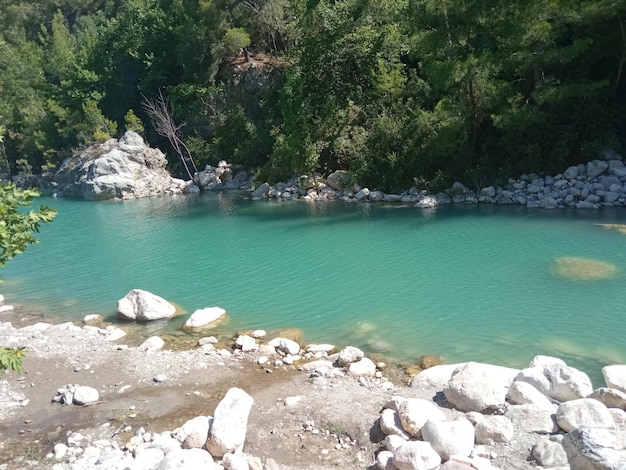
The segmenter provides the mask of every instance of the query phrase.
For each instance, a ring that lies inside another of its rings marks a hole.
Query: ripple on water
[[[3,291],[7,299],[40,306],[55,316],[79,321],[86,313],[98,313],[114,320],[117,301],[134,288],[146,289],[177,304],[189,314],[200,307],[220,306],[228,311],[231,331],[253,328],[272,329],[289,326],[303,329],[307,341],[330,341],[340,345],[355,344],[368,350],[411,362],[425,354],[440,354],[451,362],[477,360],[521,367],[527,365],[535,354],[562,355],[576,366],[594,368],[603,362],[626,361],[622,353],[621,279],[626,265],[626,244],[619,230],[598,230],[598,224],[613,225],[623,219],[623,211],[532,211],[515,207],[441,207],[429,212],[395,204],[394,210],[374,204],[330,202],[253,202],[234,192],[185,197],[157,198],[119,203],[63,200],[43,201],[59,212],[55,222],[42,228],[41,244],[31,247],[7,266]],[[573,263],[582,274],[603,270],[614,276],[592,282],[573,282],[553,275],[554,260],[594,260],[592,271],[589,264]],[[184,318],[141,328],[154,334],[179,331]],[[599,369],[588,371],[601,378]]]

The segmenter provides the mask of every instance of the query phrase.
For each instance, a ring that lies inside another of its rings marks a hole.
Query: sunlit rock
[[[553,272],[555,275],[566,279],[580,281],[590,281],[614,278],[619,272],[618,267],[610,263],[602,261],[584,258],[574,257],[560,257],[555,259],[553,267]]]

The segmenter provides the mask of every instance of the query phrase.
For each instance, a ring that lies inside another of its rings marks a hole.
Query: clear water
[[[626,223],[626,211],[614,209],[595,211],[548,211],[496,206],[449,206],[427,211],[410,206],[332,202],[253,202],[236,192],[146,199],[126,202],[90,202],[60,199],[42,200],[59,211],[55,222],[42,228],[41,242],[13,260],[2,273],[6,281],[0,288],[9,303],[33,306],[52,316],[76,321],[90,313],[100,313],[114,321],[117,301],[133,288],[142,288],[168,299],[190,313],[199,308],[219,306],[229,311],[229,329],[301,327],[307,340],[354,345],[398,360],[413,361],[423,354],[440,354],[450,362],[476,360],[523,368],[537,354],[555,355],[588,372],[599,385],[602,365],[626,362],[624,287],[626,268],[626,235],[599,227],[599,223]],[[555,276],[552,269],[555,258],[563,256],[583,257],[612,263],[621,270],[615,278],[598,281],[572,281]],[[148,326],[150,333],[179,329],[186,316]]]

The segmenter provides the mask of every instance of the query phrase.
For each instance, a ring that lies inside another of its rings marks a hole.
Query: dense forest
[[[224,159],[257,170],[260,178],[273,182],[295,174],[350,169],[362,184],[386,190],[410,187],[417,181],[432,187],[456,179],[475,186],[524,172],[553,172],[594,157],[605,147],[622,152],[626,139],[626,5],[623,0],[527,0],[523,1],[445,0],[0,0],[0,122],[3,136],[2,159],[13,171],[50,168],[84,145],[119,136],[126,128],[142,132],[152,144],[171,152],[166,141],[155,132],[144,104],[163,96],[186,144],[199,166]],[[272,67],[272,87],[251,98],[229,91],[226,69],[249,58],[268,57],[263,66]],[[175,157],[170,159],[173,171],[178,171]]]

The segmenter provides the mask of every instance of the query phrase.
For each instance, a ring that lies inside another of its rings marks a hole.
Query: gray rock
[[[209,437],[206,443],[207,448],[211,454],[216,457],[220,457],[227,453],[241,451],[245,440],[248,417],[253,403],[252,397],[242,390],[238,388],[231,388],[217,406],[214,413],[214,420],[210,430]]]
[[[610,365],[602,368],[602,371],[607,387],[616,389],[622,392],[626,393],[626,365]]]
[[[210,425],[213,419],[206,416],[199,416],[189,420],[183,424],[180,434],[182,435],[181,446],[183,449],[202,448],[207,441]]]
[[[84,405],[96,402],[99,400],[99,392],[94,388],[86,386],[78,386],[75,390],[73,396],[73,403],[76,405]]]
[[[397,468],[393,463],[394,454],[389,451],[385,450],[379,452],[376,456],[376,465],[379,470],[396,470]]]
[[[430,208],[435,207],[439,204],[438,200],[436,196],[428,195],[423,197],[415,204],[415,207],[422,208]]]
[[[597,400],[602,403],[608,408],[618,408],[626,411],[626,393],[620,391],[616,389],[610,388],[600,388],[593,391],[587,398],[591,398]]]
[[[507,417],[500,415],[493,415],[491,416],[486,416],[476,423],[475,430],[476,444],[489,445],[495,442],[508,442],[514,437],[514,428],[512,422]]]
[[[405,432],[402,426],[398,412],[393,410],[389,408],[385,408],[381,413],[380,418],[380,426],[383,433],[387,436],[392,435],[396,435],[400,437],[405,440],[409,440],[410,436]]]
[[[255,199],[264,199],[268,198],[271,187],[269,183],[265,182],[260,186],[252,192],[252,198]]]
[[[533,404],[549,410],[554,410],[554,406],[549,398],[528,382],[515,380],[510,386],[507,395],[511,403],[516,405],[529,404]]]
[[[430,390],[443,391],[444,387],[448,384],[455,370],[466,364],[467,363],[461,363],[459,364],[451,364],[439,365],[423,370],[415,376],[411,382],[410,387],[422,390]]]
[[[355,196],[355,199],[359,200],[363,200],[368,199],[370,192],[371,191],[367,188],[361,188],[363,189],[359,190]]]
[[[380,191],[371,191],[369,194],[369,200],[372,201],[376,202],[378,201],[382,201],[384,194]]]
[[[351,172],[346,170],[337,170],[337,171],[328,175],[327,180],[327,184],[332,188],[336,190],[343,190],[351,187],[354,183],[354,178]]]
[[[558,427],[556,421],[555,413],[544,409],[536,405],[510,405],[504,415],[512,422],[515,427],[520,429],[525,432],[545,434],[550,434],[558,431]]]
[[[144,290],[138,289],[133,289],[123,298],[118,301],[117,310],[118,317],[129,320],[148,321],[173,317],[177,308],[162,298]]]
[[[568,432],[581,427],[589,427],[614,428],[615,424],[611,415],[605,405],[596,400],[589,398],[583,398],[562,403],[558,408],[556,415],[557,423],[562,430]]]
[[[441,462],[440,457],[428,442],[418,441],[411,441],[405,443],[396,450],[393,461],[393,465],[399,470],[434,470],[438,468]]]
[[[586,168],[586,174],[589,179],[595,178],[599,176],[607,170],[609,166],[608,162],[601,160],[594,160],[587,163]]]
[[[373,377],[376,373],[376,364],[370,359],[365,357],[360,360],[356,362],[350,363],[348,366],[348,374],[363,377]]]
[[[82,197],[88,200],[117,199],[130,199],[168,193],[173,179],[166,170],[167,159],[160,150],[148,148],[138,134],[128,131],[119,141],[111,139],[104,143],[88,147],[81,155],[68,158],[64,161],[54,177],[63,195],[70,197]]]
[[[474,411],[497,410],[504,407],[507,392],[514,378],[519,374],[519,370],[505,367],[473,362],[469,362],[455,371],[443,391],[448,401],[458,409],[462,411]]]
[[[445,421],[445,415],[433,402],[419,398],[409,398],[398,404],[398,412],[403,429],[413,437],[421,437],[421,429],[426,422],[430,420],[435,421]]]
[[[152,336],[144,341],[139,347],[139,349],[149,351],[156,351],[162,349],[165,343],[163,339],[157,336]]]
[[[359,361],[363,359],[364,355],[363,351],[358,348],[352,346],[348,346],[341,350],[339,354],[338,360],[339,366],[346,366],[352,363]]]
[[[568,467],[568,459],[564,449],[560,443],[548,440],[542,440],[533,446],[532,453],[533,456],[537,461],[540,466],[549,468],[560,467]]]
[[[610,429],[598,428],[579,428],[567,434],[564,438],[562,444],[567,456],[571,470],[621,470],[626,468],[626,438],[624,432]]]
[[[465,418],[462,417],[453,421],[427,421],[421,429],[422,439],[430,443],[432,447],[439,455],[442,461],[447,461],[453,455],[469,456],[474,446],[475,436],[473,425]]]

